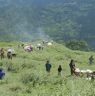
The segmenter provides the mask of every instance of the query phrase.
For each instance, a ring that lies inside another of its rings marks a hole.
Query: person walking
[[[49,73],[50,75],[51,67],[52,67],[50,63],[49,62],[48,60],[45,65],[47,73]]]
[[[90,65],[94,63],[94,59],[93,56],[90,56],[89,59],[89,63]]]

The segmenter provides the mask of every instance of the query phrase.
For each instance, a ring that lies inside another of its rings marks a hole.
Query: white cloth
[[[80,72],[81,71],[78,67],[77,69],[76,67],[75,72]]]
[[[50,41],[47,45],[51,46],[52,44]]]
[[[14,49],[9,48],[7,51],[7,52],[11,52],[12,54],[16,54],[15,53]]]
[[[12,54],[12,49],[10,47],[7,51],[7,52],[11,52]]]
[[[88,69],[86,71],[89,73],[91,73],[94,72]]]

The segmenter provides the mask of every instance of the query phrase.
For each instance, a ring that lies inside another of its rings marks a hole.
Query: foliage
[[[71,40],[72,41],[68,41],[66,44],[67,47],[73,50],[77,50],[86,51],[84,50],[88,51],[89,50],[87,42],[83,41]]]
[[[0,3],[0,41],[9,41],[16,40],[27,41],[39,38],[46,38],[48,34],[52,39],[58,41],[62,40],[65,41],[73,39],[84,40],[89,44],[87,45],[95,46],[94,43],[95,31],[95,23],[93,18],[95,17],[95,11],[94,13],[95,7],[95,1],[93,0],[70,0],[47,0],[49,1],[44,0],[40,0],[40,2],[39,4],[39,0],[19,0],[13,0],[15,1],[9,0],[1,0]],[[43,30],[39,30],[39,26],[41,29]],[[44,36],[43,34],[44,32]]]

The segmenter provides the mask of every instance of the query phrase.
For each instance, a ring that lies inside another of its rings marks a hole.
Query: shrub
[[[84,50],[88,51],[89,50],[87,42],[85,41],[72,40],[70,42],[69,40],[66,44],[66,48],[67,47],[73,50],[77,50],[86,51]]]
[[[6,69],[7,67],[7,71],[14,72],[15,73],[19,72],[20,68],[19,66],[15,65],[12,63],[9,64],[8,63]]]
[[[21,81],[25,84],[32,82],[33,86],[35,86],[35,84],[39,79],[40,78],[33,73],[27,73],[23,74],[23,75],[21,79]]]

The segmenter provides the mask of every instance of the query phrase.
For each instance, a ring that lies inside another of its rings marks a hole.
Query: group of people
[[[84,70],[80,70],[80,69],[76,67],[75,63],[76,62],[72,59],[69,64],[71,75],[72,76],[78,76],[82,75],[83,77],[84,73],[87,77],[91,77],[92,79],[95,78],[95,71],[89,70],[90,69]],[[50,74],[50,73],[52,66],[48,60],[45,65],[47,73]],[[57,71],[58,69],[58,75],[61,76],[62,68],[61,64],[60,66],[59,64]],[[94,60],[94,59],[93,58],[93,60]]]
[[[81,75],[79,74],[83,72],[81,71],[76,71],[76,68],[75,61],[72,59],[69,64],[71,75],[71,76],[75,76],[73,75],[77,76]],[[50,63],[50,61],[48,60],[45,65],[46,69],[46,71],[48,74],[49,76],[50,74],[50,73],[52,66]],[[89,76],[93,79],[95,78],[95,71],[91,71],[90,74],[88,71],[89,74],[86,75]],[[2,79],[4,77],[5,73],[2,68],[1,70],[0,68],[0,79]],[[58,69],[58,75],[61,76],[62,68],[61,64],[60,66],[59,64],[57,71]]]
[[[70,70],[72,76],[75,75],[79,75],[81,73],[83,73],[79,71],[81,70],[76,71],[77,67],[76,69],[75,61],[72,59],[69,64]],[[8,59],[12,59],[13,56],[16,56],[14,49],[10,48],[8,49],[7,50],[7,57]],[[45,65],[47,73],[50,74],[50,73],[52,66],[50,63],[50,61],[48,60]],[[5,58],[5,50],[6,49],[2,48],[0,50],[0,55],[1,59]],[[58,75],[61,76],[62,70],[63,70],[61,65],[59,65],[57,71],[58,71]],[[90,65],[94,63],[94,58],[95,57],[91,56],[89,58],[89,63]],[[3,69],[0,69],[0,80],[5,74],[5,72],[4,74]],[[95,72],[91,72],[91,74],[89,74],[89,76],[90,76],[94,77],[95,73]],[[37,46],[40,51],[41,49],[41,45],[39,45]],[[21,46],[24,48],[24,45]],[[32,48],[33,47],[29,48],[32,49]],[[43,51],[43,48],[42,49]],[[87,75],[88,76],[88,73]]]
[[[15,56],[16,56],[16,54],[14,50],[15,49],[9,48],[7,50],[3,49],[5,48],[1,48],[0,50],[0,54],[1,60],[5,58],[5,57],[7,54],[7,58],[12,60],[12,57]],[[2,79],[5,75],[4,69],[0,68],[0,80],[2,80]],[[6,55],[5,53],[7,51]]]
[[[51,69],[52,65],[50,64],[49,60],[48,60],[45,65],[46,69],[46,71],[50,74]],[[62,68],[61,65],[59,65],[58,70],[58,75],[62,76],[61,75]]]
[[[0,49],[0,54],[1,60],[4,59],[7,54],[7,57],[8,59],[12,59],[13,56],[16,56],[16,54],[14,50],[15,49],[9,48],[8,47],[7,53],[6,55],[5,52],[6,50],[3,48]]]
[[[76,74],[75,73],[75,67],[76,69],[74,61],[75,60],[71,60],[70,65],[69,63],[71,74],[72,75]],[[52,67],[52,66],[49,61],[50,60],[48,60],[45,65],[47,73],[49,73],[49,75]],[[60,75],[61,77],[62,67],[63,66],[59,65],[57,71],[58,69],[58,75]]]

